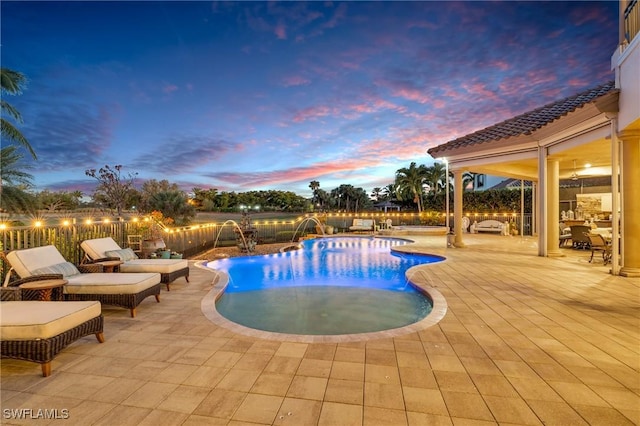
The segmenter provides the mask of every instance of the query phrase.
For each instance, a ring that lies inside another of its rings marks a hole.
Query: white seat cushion
[[[22,279],[34,275],[34,271],[43,268],[67,262],[54,245],[38,247],[27,249],[11,251],[7,256],[9,262],[16,272]]]
[[[89,320],[101,315],[101,303],[96,301],[78,301],[58,302],[36,301],[9,301],[1,303],[0,316],[0,333],[2,340],[29,340],[50,338],[69,330]]]
[[[184,259],[137,259],[128,261],[120,265],[120,272],[136,273],[143,272],[171,273],[188,267],[188,260]]]
[[[85,252],[91,259],[97,259],[107,257],[106,251],[118,250],[122,249],[112,238],[108,237],[105,238],[101,238],[95,239],[85,240],[81,242],[81,247]]]
[[[159,273],[86,273],[66,278],[69,282],[64,288],[64,294],[135,294],[147,289],[161,282],[161,277]]]

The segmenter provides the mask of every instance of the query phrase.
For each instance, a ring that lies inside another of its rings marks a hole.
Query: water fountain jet
[[[313,216],[311,217],[307,217],[301,221],[299,225],[296,228],[292,237],[291,243],[292,242],[294,242],[296,234],[300,229],[302,225],[311,221],[316,223],[318,228],[321,230],[323,236],[327,236],[326,235],[324,231],[324,226],[320,220],[317,217]]]

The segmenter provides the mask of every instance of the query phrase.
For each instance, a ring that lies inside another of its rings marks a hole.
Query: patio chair
[[[567,233],[563,224],[560,224],[559,229],[560,230],[559,237],[559,246],[565,246],[566,242],[571,239],[571,233]]]
[[[124,262],[119,267],[120,272],[138,273],[143,272],[156,272],[161,274],[161,282],[166,284],[168,292],[170,289],[169,284],[179,277],[184,276],[187,282],[189,282],[189,268],[187,260],[179,259],[141,259],[129,248],[123,249],[110,237],[86,240],[81,243],[81,247],[85,252],[87,260],[92,263],[108,260],[120,260]]]
[[[21,289],[18,287],[0,288],[1,301],[0,305],[0,345],[2,358],[7,358],[24,360],[41,364],[42,375],[47,378],[51,373],[51,362],[60,351],[70,344],[87,335],[94,334],[100,344],[104,342],[103,327],[103,316],[101,312],[101,304],[95,301],[58,302],[26,301],[21,300]]]
[[[610,262],[612,254],[611,245],[607,243],[602,235],[598,234],[587,234],[587,238],[589,239],[591,251],[591,256],[589,262],[591,263],[593,259],[595,252],[602,252],[602,254],[604,265],[608,264]]]
[[[5,256],[12,267],[3,287],[16,287],[28,281],[30,282],[42,279],[64,279],[69,282],[63,287],[64,299],[78,301],[99,301],[103,304],[122,307],[130,310],[131,317],[135,317],[135,309],[145,298],[153,295],[160,303],[160,273],[104,273],[102,265],[97,264],[76,266],[65,260],[55,246],[50,245],[39,247],[12,251]],[[15,273],[20,279],[11,281]]]
[[[574,225],[570,227],[571,233],[572,247],[576,249],[589,249],[590,244],[587,235],[590,231],[590,227],[583,225]]]

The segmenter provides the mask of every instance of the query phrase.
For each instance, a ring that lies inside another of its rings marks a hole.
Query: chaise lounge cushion
[[[22,278],[28,277],[42,273],[35,272],[51,266],[55,268],[59,265],[67,263],[66,259],[62,256],[55,246],[51,245],[29,249],[19,250],[13,251],[7,254],[7,258],[16,273]]]
[[[81,243],[81,248],[84,250],[88,257],[94,260],[112,257],[117,254],[124,262],[119,268],[121,272],[129,272],[133,273],[148,272],[157,272],[163,274],[170,274],[188,268],[188,260],[184,259],[140,259],[136,258],[127,260],[121,255],[124,251],[129,250],[133,253],[130,249],[121,249],[117,243],[110,237],[86,240]]]
[[[63,287],[64,294],[136,294],[159,283],[161,279],[159,273],[129,274],[97,273],[81,274],[65,275],[69,283]],[[50,245],[29,249],[12,251],[6,257],[18,275],[22,278],[48,273],[46,271],[59,269],[63,265],[67,263],[55,246]]]
[[[137,273],[144,272],[155,272],[163,274],[169,274],[184,268],[188,268],[188,260],[184,259],[138,259],[134,261],[126,262],[120,266],[120,271],[123,272]]]
[[[159,273],[88,273],[67,277],[68,284],[63,287],[65,294],[137,294],[159,283],[161,278]]]
[[[126,274],[122,273],[100,273],[82,273],[64,276],[69,283],[63,287],[64,294],[89,295],[134,295],[151,288],[161,282],[161,277],[159,273]],[[51,245],[34,248],[12,251],[6,256],[17,274],[22,278],[38,275],[50,269],[56,269],[67,263],[55,246]]]
[[[106,257],[116,257],[125,262],[128,261],[138,259],[138,257],[135,253],[131,248],[125,248],[127,249],[109,250],[105,252]]]
[[[93,301],[63,302],[29,301],[8,301],[3,303],[0,312],[0,334],[3,340],[10,340],[14,341],[23,340],[46,339],[60,334],[101,315],[101,302]]]
[[[80,274],[80,271],[76,267],[76,266],[69,262],[64,262],[40,268],[33,271],[33,275],[57,274],[61,274],[65,278],[76,275]]]

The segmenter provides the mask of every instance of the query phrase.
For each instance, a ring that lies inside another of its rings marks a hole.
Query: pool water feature
[[[319,335],[326,336],[368,333],[399,328],[421,321],[431,312],[432,301],[425,293],[407,281],[404,273],[412,266],[444,260],[441,256],[400,253],[392,249],[410,242],[402,239],[361,237],[306,239],[300,249],[272,255],[230,258],[208,262],[206,266],[217,271],[224,271],[229,277],[228,283],[215,302],[215,308],[219,314],[232,322],[251,329],[299,335]]]

